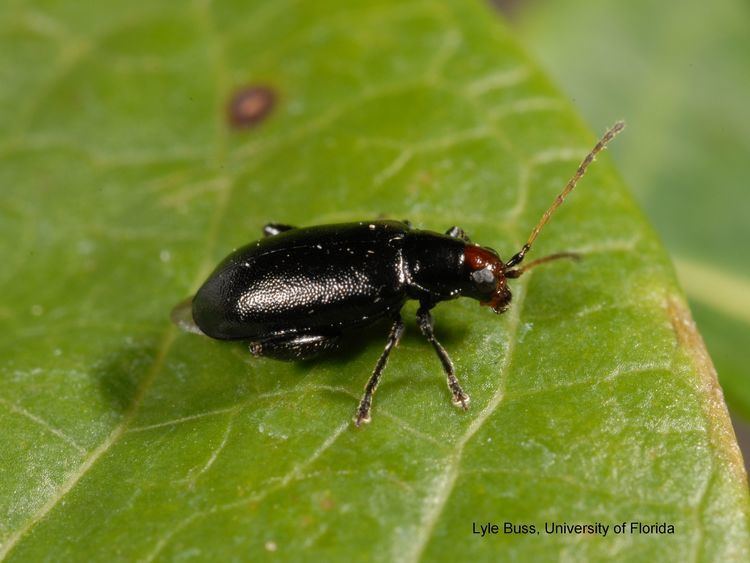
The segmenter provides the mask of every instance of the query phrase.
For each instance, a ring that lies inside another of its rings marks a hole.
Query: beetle
[[[435,336],[431,310],[440,302],[462,297],[474,298],[500,315],[509,307],[512,297],[507,280],[517,278],[533,267],[560,258],[576,258],[574,253],[564,252],[546,256],[519,267],[540,232],[583,175],[592,161],[625,126],[621,121],[609,129],[580,164],[575,173],[539,221],[522,248],[505,263],[493,249],[473,243],[460,227],[451,227],[445,234],[413,228],[408,221],[379,220],[298,228],[276,223],[267,224],[262,231],[266,237],[233,251],[216,268],[193,296],[174,307],[172,318],[181,328],[217,339],[248,341],[251,354],[287,360],[303,360],[337,347],[343,335],[387,318],[391,324],[386,344],[365,387],[353,420],[357,427],[370,421],[372,400],[392,349],[397,346],[405,328],[399,312],[408,299],[418,300],[417,325],[440,359],[454,405],[466,410],[470,400],[457,379],[451,358]]]

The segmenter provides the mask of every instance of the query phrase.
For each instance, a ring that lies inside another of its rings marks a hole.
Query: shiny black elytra
[[[386,318],[392,322],[386,345],[366,386],[354,419],[356,426],[369,421],[373,396],[391,351],[398,343],[405,327],[399,313],[407,299],[419,300],[417,319],[420,330],[436,351],[445,373],[454,404],[467,410],[470,397],[462,390],[447,352],[434,336],[431,310],[437,303],[463,296],[473,298],[500,314],[508,308],[512,298],[506,280],[518,277],[536,265],[563,257],[576,257],[570,253],[552,254],[518,268],[537,236],[555,210],[584,174],[587,167],[624,126],[622,121],[608,130],[582,162],[574,175],[540,220],[521,250],[504,263],[493,249],[473,244],[460,227],[452,227],[445,234],[415,229],[406,221],[373,221],[297,228],[279,224],[267,224],[264,229],[265,238],[236,250],[222,261],[194,296],[175,307],[171,317],[181,328],[217,339],[249,341],[251,354],[289,360],[301,360],[335,348],[344,334]]]

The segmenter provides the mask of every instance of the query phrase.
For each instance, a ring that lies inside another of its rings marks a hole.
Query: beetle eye
[[[494,273],[490,267],[487,267],[471,273],[471,278],[478,289],[485,291],[493,291],[496,286],[496,281]]]

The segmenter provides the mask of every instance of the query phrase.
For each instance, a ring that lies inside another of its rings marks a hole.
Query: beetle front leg
[[[422,333],[432,345],[436,352],[440,360],[447,378],[447,383],[452,395],[453,404],[467,411],[470,400],[469,396],[463,391],[459,382],[455,375],[455,371],[454,366],[446,351],[434,336],[434,322],[428,307],[422,304],[417,313],[417,319],[419,327]]]
[[[369,423],[371,418],[370,414],[373,396],[388,360],[391,351],[399,342],[404,330],[404,325],[399,314],[391,328],[386,344],[385,348],[378,360],[372,374],[365,387],[364,393],[357,410],[354,419],[355,424],[358,428],[362,423]]]

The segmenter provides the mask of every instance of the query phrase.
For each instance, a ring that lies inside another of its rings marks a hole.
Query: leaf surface
[[[97,7],[16,2],[0,19],[1,120],[0,143],[0,249],[2,256],[1,353],[0,554],[9,560],[254,559],[259,557],[396,560],[589,557],[739,559],[749,556],[746,479],[716,379],[664,252],[605,156],[599,161],[539,238],[533,256],[563,250],[581,252],[581,263],[553,263],[514,282],[515,303],[501,318],[465,299],[436,307],[437,331],[473,401],[468,414],[453,409],[437,359],[412,324],[391,360],[375,400],[372,425],[357,431],[349,420],[385,339],[385,327],[371,329],[343,353],[300,364],[251,358],[244,346],[180,333],[167,320],[172,305],[193,291],[230,249],[257,238],[268,220],[303,225],[386,216],[410,218],[418,227],[442,230],[459,223],[476,240],[512,255],[595,140],[487,8],[476,3],[214,2],[175,8],[174,2],[110,2]],[[237,131],[226,124],[226,100],[248,83],[274,89],[277,103],[263,122]],[[672,523],[675,534],[545,535],[544,523],[624,522]],[[535,525],[541,534],[478,537],[471,528],[487,522]]]

